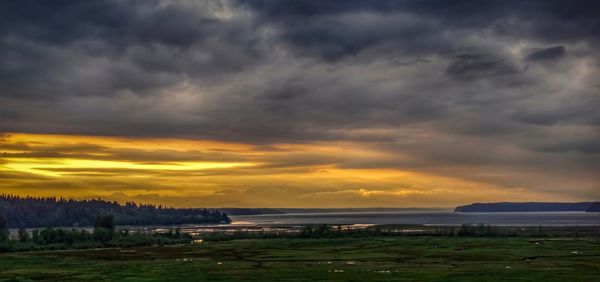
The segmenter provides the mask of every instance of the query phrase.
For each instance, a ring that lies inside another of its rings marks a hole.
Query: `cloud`
[[[566,50],[564,46],[553,46],[555,47],[550,47],[535,51],[526,57],[526,60],[531,61],[546,61],[559,59],[565,56],[566,54]]]
[[[281,150],[281,144],[298,145],[356,143],[379,153],[348,159],[342,151],[335,154],[291,153],[288,157],[271,155],[263,166],[290,171],[328,164],[339,168],[396,169],[481,180],[489,184],[558,193],[543,177],[547,169],[556,172],[555,184],[583,187],[573,193],[582,198],[598,184],[595,142],[599,140],[600,75],[598,1],[439,1],[241,1],[62,1],[44,4],[26,0],[0,2],[0,132],[126,137],[135,139],[160,138],[207,140],[245,144],[261,152],[268,148]],[[168,149],[147,151],[139,148],[85,147],[91,144],[84,142],[63,147],[13,149],[5,157],[40,158],[74,157],[104,160],[168,162],[199,160],[228,161],[234,159],[250,161],[252,157],[230,152]],[[489,176],[500,170],[503,176]]]
[[[518,73],[519,71],[516,66],[502,59],[476,54],[466,54],[462,55],[458,55],[454,58],[452,63],[446,69],[446,74],[457,80],[469,80],[482,78],[486,78],[503,75]]]

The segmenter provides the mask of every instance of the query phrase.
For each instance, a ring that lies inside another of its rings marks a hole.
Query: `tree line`
[[[85,229],[78,229],[74,228],[70,229],[54,228],[49,227],[42,229],[37,229],[29,231],[21,226],[16,235],[10,236],[7,226],[7,221],[0,217],[0,252],[31,251],[69,249],[81,249],[105,247],[126,247],[150,245],[161,245],[184,244],[190,243],[193,238],[188,234],[180,232],[178,228],[164,233],[153,233],[131,232],[127,229],[116,229],[114,216],[110,215],[105,216],[99,216],[95,219],[93,231],[89,231]]]
[[[96,220],[99,216],[112,215],[116,225],[162,225],[183,224],[230,223],[231,221],[227,214],[219,211],[200,208],[178,208],[158,206],[150,204],[138,204],[134,202],[128,202],[124,204],[97,199],[87,200],[78,200],[50,197],[23,197],[6,194],[0,194],[0,218],[4,219],[8,228],[65,227],[75,227],[94,226]]]

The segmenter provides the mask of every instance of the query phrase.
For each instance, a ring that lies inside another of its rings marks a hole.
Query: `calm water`
[[[493,225],[516,226],[532,226],[543,225],[547,226],[600,225],[600,213],[570,212],[540,212],[518,213],[464,213],[442,212],[354,212],[332,213],[298,213],[267,215],[231,216],[233,224],[246,225],[304,224],[414,224],[437,225],[458,225],[466,223],[477,224],[481,223]]]
[[[263,227],[274,228],[279,227],[268,227],[275,225],[329,224],[365,225],[380,224],[414,224],[437,225],[459,225],[465,223],[476,224],[480,223],[499,226],[562,226],[591,225],[600,226],[600,213],[569,212],[501,213],[454,213],[450,211],[414,212],[346,212],[324,213],[296,213],[267,215],[229,216],[233,221],[231,225],[223,224],[215,225],[211,224],[205,225],[186,224],[181,226],[184,232],[201,232],[223,231],[227,229],[234,231],[249,228],[259,228]],[[121,226],[121,228],[128,228],[132,230],[141,230],[151,232],[167,231],[177,226]],[[79,227],[78,229],[85,229],[92,233],[92,227]],[[17,229],[11,229],[10,233],[15,237],[17,233]],[[64,229],[72,229],[72,227],[64,227]]]

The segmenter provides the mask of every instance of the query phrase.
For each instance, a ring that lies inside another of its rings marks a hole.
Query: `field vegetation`
[[[76,250],[12,253],[0,254],[0,280],[13,281],[47,280],[56,281],[400,281],[600,281],[600,237],[567,238],[485,237],[449,237],[413,236],[391,237],[376,236],[357,238],[301,238],[253,239],[205,242],[199,245],[152,246],[128,248],[116,248],[80,251]]]

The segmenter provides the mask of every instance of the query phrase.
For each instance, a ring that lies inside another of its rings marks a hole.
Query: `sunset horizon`
[[[600,0],[31,0],[0,0],[0,281],[567,281],[600,281]]]
[[[454,206],[473,202],[528,201],[596,201],[600,199],[600,100],[597,4],[585,1],[571,5],[557,1],[508,2],[494,1],[445,3],[425,0],[367,2],[357,1],[293,1],[290,5],[267,0],[226,0],[204,1],[170,0],[130,1],[97,0],[86,4],[67,1],[56,3],[5,3],[0,36],[0,191],[10,194],[80,198],[100,197],[112,200],[159,203],[176,206],[299,207]]]
[[[428,167],[419,169],[389,165],[401,157],[386,155],[385,151],[378,150],[377,143],[327,141],[269,145],[194,139],[92,136],[76,135],[8,133],[4,135],[0,148],[3,158],[2,173],[12,179],[1,184],[2,192],[23,196],[61,197],[77,199],[99,198],[124,202],[131,201],[182,207],[311,208],[426,207],[451,207],[477,202],[579,202],[597,200],[590,197],[566,197],[561,194],[527,191],[520,187],[507,187],[482,178],[473,177],[473,173],[438,170]],[[377,161],[390,166],[367,167],[362,163]]]

